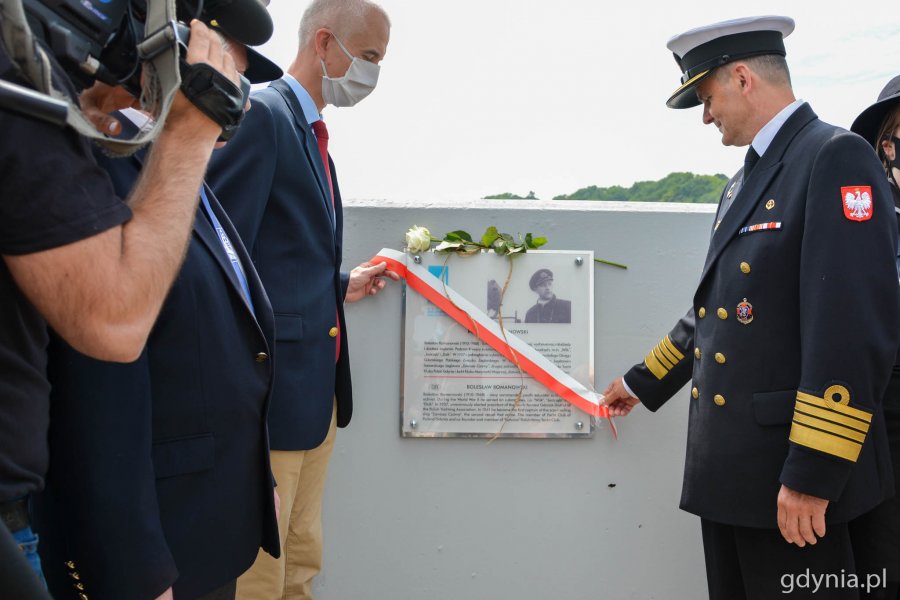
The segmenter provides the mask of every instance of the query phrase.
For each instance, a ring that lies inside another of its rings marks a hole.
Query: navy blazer
[[[185,262],[167,298],[141,357],[131,365],[90,360],[56,338],[51,349],[49,376],[53,385],[50,437],[51,461],[45,494],[39,500],[38,519],[44,570],[55,598],[152,599],[174,584],[174,596],[183,600],[201,596],[236,578],[253,563],[261,546],[275,556],[280,552],[274,508],[272,477],[268,459],[266,414],[272,387],[274,324],[270,304],[237,233],[209,189],[209,202],[245,266],[255,317],[244,299],[237,277],[203,208],[199,207]],[[100,159],[124,198],[141,169],[138,159]]]
[[[347,277],[340,272],[343,224],[340,194],[333,162],[329,161],[334,187],[334,209],[330,196],[327,178],[314,134],[306,121],[300,103],[287,83],[283,79],[252,95],[252,107],[234,138],[213,157],[207,178],[244,240],[272,303],[275,314],[278,363],[269,420],[271,448],[277,450],[307,450],[321,445],[329,428],[335,396],[337,401],[337,426],[344,427],[351,421],[352,405],[348,347],[343,308]],[[335,365],[335,338],[330,335],[337,322],[340,329],[340,359]]]
[[[788,118],[739,190],[741,171],[727,184],[721,200],[736,199],[716,223],[692,308],[644,360],[625,375],[625,381],[647,408],[656,411],[687,382],[692,380],[686,460],[681,508],[714,522],[757,528],[776,528],[777,497],[781,485],[831,501],[825,516],[830,523],[845,522],[867,511],[893,493],[882,400],[897,353],[900,313],[894,260],[897,237],[891,194],[881,167],[870,146],[861,137],[820,121],[808,104],[803,104]],[[857,221],[847,216],[846,193],[871,190],[867,217]]]

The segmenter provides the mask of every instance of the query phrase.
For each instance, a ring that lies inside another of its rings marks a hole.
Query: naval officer
[[[795,585],[801,573],[844,575],[846,585],[819,586],[814,598],[858,598],[845,577],[854,570],[846,522],[872,508],[893,491],[880,405],[896,352],[898,337],[898,289],[893,258],[897,234],[891,195],[876,156],[862,138],[819,120],[810,106],[793,95],[783,38],[793,31],[793,20],[783,17],[753,17],[703,26],[673,37],[668,43],[682,73],[681,85],[666,102],[672,109],[703,105],[703,123],[717,126],[724,145],[749,146],[744,166],[723,189],[706,259],[690,310],[639,364],[611,383],[604,393],[612,415],[623,416],[639,403],[655,412],[690,380],[689,425],[681,508],[700,517],[711,599],[775,599],[791,588],[791,598],[811,597],[815,590]]]

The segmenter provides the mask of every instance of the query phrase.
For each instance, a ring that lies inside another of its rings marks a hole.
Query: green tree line
[[[612,201],[665,202],[698,203],[717,203],[728,178],[724,174],[708,175],[700,175],[688,172],[674,172],[657,181],[639,181],[629,187],[617,186],[604,187],[590,186],[577,190],[573,193],[555,196],[553,200],[589,200]],[[537,199],[532,191],[523,196],[508,192],[485,196],[486,199]]]
[[[703,203],[717,203],[728,178],[724,174],[708,175],[699,175],[688,172],[674,172],[657,181],[640,181],[627,188],[620,186],[601,187],[589,186],[578,190],[571,194],[555,196],[554,200],[608,200],[617,201]]]

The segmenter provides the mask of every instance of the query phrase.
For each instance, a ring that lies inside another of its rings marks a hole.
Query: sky
[[[332,153],[344,198],[436,202],[462,202],[501,192],[534,193],[545,200],[587,186],[631,185],[634,181],[658,179],[674,171],[732,175],[742,163],[745,149],[722,146],[717,129],[702,124],[702,109],[668,110],[664,102],[679,85],[680,72],[665,44],[671,36],[700,25],[743,16],[774,14],[791,16],[797,28],[785,41],[796,96],[809,102],[822,120],[846,127],[872,102],[889,79],[900,73],[900,14],[887,2],[864,1],[755,0],[751,12],[742,12],[737,3],[675,3],[658,1],[538,0],[381,0],[393,23],[391,38],[375,92],[353,108],[325,108]],[[307,0],[271,0],[269,7],[276,25],[273,37],[260,51],[287,68],[297,50],[297,28]]]

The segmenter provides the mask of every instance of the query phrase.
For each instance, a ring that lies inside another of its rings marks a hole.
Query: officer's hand
[[[352,270],[350,274],[348,286],[345,296],[345,302],[350,303],[355,302],[369,296],[375,295],[385,287],[385,283],[381,276],[387,277],[395,281],[399,281],[400,276],[396,273],[387,269],[387,263],[384,262],[374,265],[368,262],[364,262]]]
[[[610,416],[626,416],[641,401],[629,395],[623,384],[623,378],[619,377],[611,382],[603,392],[603,404],[609,407]]]
[[[105,134],[114,136],[119,134],[121,126],[118,120],[110,115],[112,112],[126,108],[140,108],[140,101],[133,96],[122,86],[110,86],[98,81],[93,86],[83,91],[79,98],[82,111],[98,131]]]
[[[828,500],[798,492],[782,485],[777,498],[777,520],[780,531],[786,541],[804,547],[806,543],[815,544],[818,537],[822,537],[826,534],[825,514],[828,504]]]

